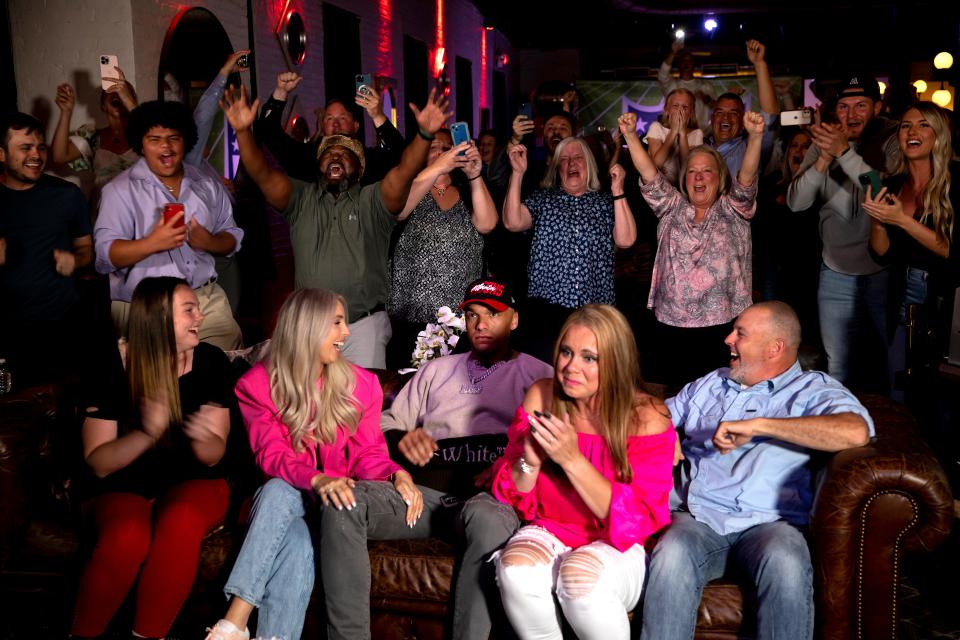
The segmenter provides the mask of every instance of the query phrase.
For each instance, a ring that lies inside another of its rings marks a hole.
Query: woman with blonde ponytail
[[[340,352],[349,333],[345,311],[347,302],[336,293],[319,289],[301,289],[291,294],[281,308],[266,361],[256,365],[240,379],[235,389],[256,461],[271,479],[256,493],[249,531],[224,590],[232,598],[226,615],[209,630],[208,640],[245,640],[251,636],[246,625],[254,609],[259,608],[257,635],[291,640],[299,638],[314,581],[314,548],[304,516],[315,507],[322,511],[321,519],[329,519],[329,511],[354,511],[371,486],[382,493],[385,486],[404,507],[403,516],[408,524],[415,523],[423,510],[422,495],[409,474],[391,460],[379,425],[383,395],[377,376],[342,359]]]

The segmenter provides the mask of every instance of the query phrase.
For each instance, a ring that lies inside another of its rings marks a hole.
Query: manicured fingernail
[[[530,432],[532,433],[536,433],[536,428],[532,423],[530,427]]]
[[[408,499],[404,499],[405,504],[409,506],[411,503],[412,502]]]
[[[544,414],[542,413],[538,410],[534,410],[534,414],[538,417],[543,417]]]
[[[550,413],[548,412],[544,412],[543,414],[546,418],[550,419],[552,417]]]

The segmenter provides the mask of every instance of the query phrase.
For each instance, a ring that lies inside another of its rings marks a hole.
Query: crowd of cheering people
[[[318,115],[315,136],[292,138],[283,129],[285,105],[304,78],[284,71],[263,106],[230,82],[245,51],[232,53],[194,109],[175,101],[142,101],[120,70],[99,99],[108,126],[69,132],[76,92],[66,83],[56,89],[60,114],[48,153],[42,124],[25,113],[5,114],[0,123],[0,287],[5,306],[0,332],[17,387],[67,379],[82,416],[82,451],[91,475],[89,513],[98,536],[82,573],[70,634],[81,639],[101,636],[132,590],[134,637],[167,636],[190,592],[203,535],[223,521],[232,498],[230,437],[245,436],[266,481],[256,494],[245,540],[224,589],[229,601],[209,640],[248,640],[253,618],[260,637],[299,638],[314,584],[323,590],[328,638],[370,637],[368,540],[439,536],[463,543],[452,606],[453,638],[486,638],[500,610],[521,638],[561,638],[564,621],[580,638],[629,638],[628,612],[642,606],[643,638],[692,638],[702,586],[723,573],[728,560],[757,584],[759,637],[810,638],[813,624],[812,566],[802,533],[812,502],[812,453],[859,446],[873,434],[871,417],[844,385],[884,391],[913,404],[925,403],[922,375],[943,352],[941,326],[959,279],[951,114],[927,101],[887,115],[876,80],[864,74],[845,77],[804,128],[779,126],[780,104],[761,42],[749,40],[744,53],[756,72],[758,110],[694,77],[691,55],[675,45],[661,69],[663,115],[640,139],[636,113],[624,113],[605,137],[583,136],[573,110],[516,116],[509,132],[482,131],[476,141],[453,143],[447,98],[432,90],[424,105],[410,104],[417,127],[405,140],[383,112],[379,86],[328,101]],[[287,221],[293,257],[293,291],[281,305],[264,358],[239,378],[226,355],[245,344],[236,316],[239,292],[226,275],[253,233],[238,210],[251,201]],[[422,365],[382,416],[383,393],[373,369],[407,368],[418,334],[442,306],[462,310],[467,330],[456,353]],[[617,304],[615,254],[647,241],[653,250],[646,318]],[[242,176],[236,185],[222,179],[203,156],[218,108],[236,133]],[[44,172],[52,162],[94,174],[89,200],[74,185]],[[800,368],[801,324],[807,349],[823,348],[827,374]],[[503,452],[484,464],[457,464],[462,447]],[[373,123],[378,144],[367,149],[356,136],[364,116]],[[643,378],[680,391],[664,401],[648,393]]]

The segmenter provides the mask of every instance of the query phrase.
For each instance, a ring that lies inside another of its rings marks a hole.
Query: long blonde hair
[[[344,297],[323,289],[301,289],[289,295],[280,310],[269,351],[267,366],[272,400],[277,408],[279,420],[288,428],[294,450],[300,452],[307,443],[316,442],[329,444],[336,440],[338,426],[345,426],[353,433],[360,419],[360,408],[353,395],[356,379],[351,365],[341,357],[329,364],[322,364],[319,359],[320,347],[327,338],[335,320],[338,301],[346,309]]]
[[[564,323],[555,347],[553,363],[555,370],[559,370],[558,361],[562,340],[571,326],[582,326],[592,331],[596,337],[598,350],[600,431],[611,453],[618,478],[622,482],[629,482],[632,478],[632,470],[627,455],[627,440],[636,417],[637,392],[643,390],[643,382],[640,373],[638,353],[633,333],[625,317],[611,305],[588,304],[573,312]],[[559,381],[555,376],[553,386],[553,411],[560,417],[576,415],[576,405],[564,392]]]
[[[954,224],[954,212],[949,195],[951,178],[949,169],[952,156],[952,136],[949,118],[943,109],[932,102],[921,101],[913,104],[904,111],[904,116],[911,108],[919,111],[921,115],[931,126],[935,135],[933,150],[931,154],[932,170],[931,178],[921,193],[922,210],[919,222],[925,224],[932,215],[933,228],[939,241],[949,248]],[[908,173],[907,161],[901,150],[894,173],[899,175]]]
[[[131,300],[127,333],[127,374],[134,407],[139,407],[144,398],[165,398],[168,405],[170,424],[182,423],[182,412],[179,385],[177,347],[173,319],[173,295],[178,286],[190,288],[185,280],[172,277],[154,277],[141,280],[136,287]]]

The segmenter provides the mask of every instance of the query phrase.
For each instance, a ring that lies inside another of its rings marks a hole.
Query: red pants
[[[84,638],[102,635],[134,583],[138,581],[133,631],[146,637],[162,637],[166,635],[190,592],[198,566],[200,543],[205,533],[221,523],[228,507],[229,489],[225,481],[219,480],[192,480],[176,485],[154,501],[130,493],[110,493],[98,497],[93,504],[94,517],[99,533],[95,549],[81,576],[71,633]]]

